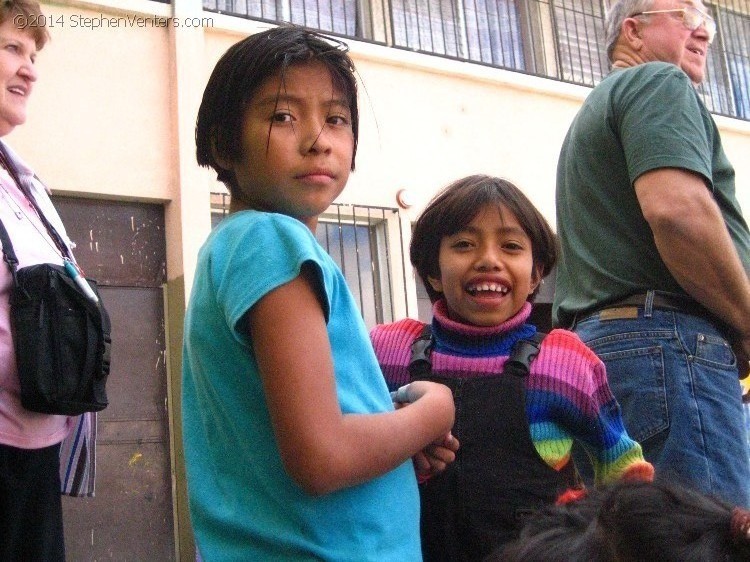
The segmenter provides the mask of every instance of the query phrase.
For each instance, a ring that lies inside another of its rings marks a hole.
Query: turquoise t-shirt
[[[662,62],[651,62],[611,72],[589,95],[574,120],[563,143],[558,164],[556,201],[558,234],[561,246],[553,308],[553,320],[556,325],[568,326],[576,313],[652,289],[675,293],[685,293],[661,258],[653,238],[653,234],[641,211],[634,189],[634,181],[645,172],[661,168],[682,168],[702,175],[718,206],[745,269],[750,270],[750,234],[735,194],[734,171],[723,150],[718,129],[687,75],[677,66]]]
[[[312,263],[319,276],[333,359],[338,400],[343,414],[389,412],[393,407],[364,323],[339,268],[302,223],[288,216],[254,211],[234,212],[217,226],[199,252],[194,283],[185,319],[183,362],[182,414],[190,513],[198,547],[204,560],[344,560],[401,561],[420,560],[419,527],[419,498],[412,462],[367,482],[316,498],[307,494],[290,479],[284,469],[274,435],[252,346],[238,326],[245,313],[267,293],[297,277],[303,264]]]

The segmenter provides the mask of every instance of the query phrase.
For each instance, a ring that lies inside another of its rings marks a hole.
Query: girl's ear
[[[211,148],[211,153],[214,160],[219,166],[225,170],[230,171],[232,170],[232,164],[231,160],[220,154],[217,148],[217,140],[215,132],[211,134],[210,142]]]
[[[542,275],[541,266],[534,265],[532,269],[531,278],[531,284],[529,294],[534,293],[538,287],[542,280]]]
[[[443,292],[443,287],[442,282],[439,278],[431,277],[433,276],[428,276],[428,281],[431,287],[437,292]]]

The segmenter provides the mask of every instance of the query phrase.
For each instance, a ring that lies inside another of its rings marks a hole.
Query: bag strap
[[[0,142],[0,166],[6,169],[13,180],[35,210],[38,216],[56,247],[60,251],[66,271],[87,297],[96,303],[98,298],[83,277],[68,246],[46,216],[28,186],[21,180],[17,170],[5,147],[4,143]],[[2,245],[3,258],[10,269],[14,284],[18,288],[17,267],[19,263],[9,235],[4,225],[0,219],[0,241]]]
[[[503,374],[507,373],[523,377],[529,374],[530,365],[538,354],[543,340],[547,333],[537,332],[529,338],[520,340],[515,344],[503,369]],[[417,338],[411,344],[411,357],[408,368],[411,379],[427,376],[432,372],[432,366],[430,356],[434,345],[434,341],[430,324],[426,324]]]
[[[0,222],[0,243],[2,243],[2,247],[3,259],[7,264],[10,270],[15,286],[18,286],[17,277],[17,267],[19,263],[12,244],[8,233],[1,219]]]
[[[71,254],[67,245],[54,227],[47,218],[30,189],[20,178],[17,168],[8,153],[4,143],[0,142],[0,165],[7,170],[9,174],[19,189],[25,196],[29,202],[34,208],[40,220],[45,227],[50,237],[61,253],[62,257],[73,261]]]

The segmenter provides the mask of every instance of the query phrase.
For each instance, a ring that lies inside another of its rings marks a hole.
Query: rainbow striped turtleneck
[[[593,462],[596,484],[605,483],[623,477],[645,480],[653,479],[653,466],[644,460],[640,445],[629,437],[623,425],[619,406],[612,394],[607,381],[605,365],[573,332],[557,329],[549,333],[543,341],[538,357],[532,362],[526,388],[526,408],[532,440],[539,455],[550,466],[559,470],[569,461],[574,439],[584,446]],[[527,302],[516,315],[498,326],[480,327],[458,323],[448,318],[445,300],[440,300],[434,304],[432,326],[435,342],[431,357],[433,374],[446,377],[467,378],[495,375],[501,372],[515,341],[532,336],[537,331],[534,326],[526,323],[531,311],[531,304]],[[392,324],[376,326],[371,333],[374,348],[390,390],[409,382],[408,366],[412,341],[422,332],[424,324],[412,319],[405,319]]]

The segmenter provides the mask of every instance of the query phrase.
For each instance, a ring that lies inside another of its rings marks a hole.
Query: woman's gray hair
[[[614,3],[608,11],[605,24],[606,38],[605,42],[607,55],[610,62],[613,62],[612,57],[615,45],[620,35],[623,21],[634,14],[649,10],[653,5],[654,0],[621,0]]]

